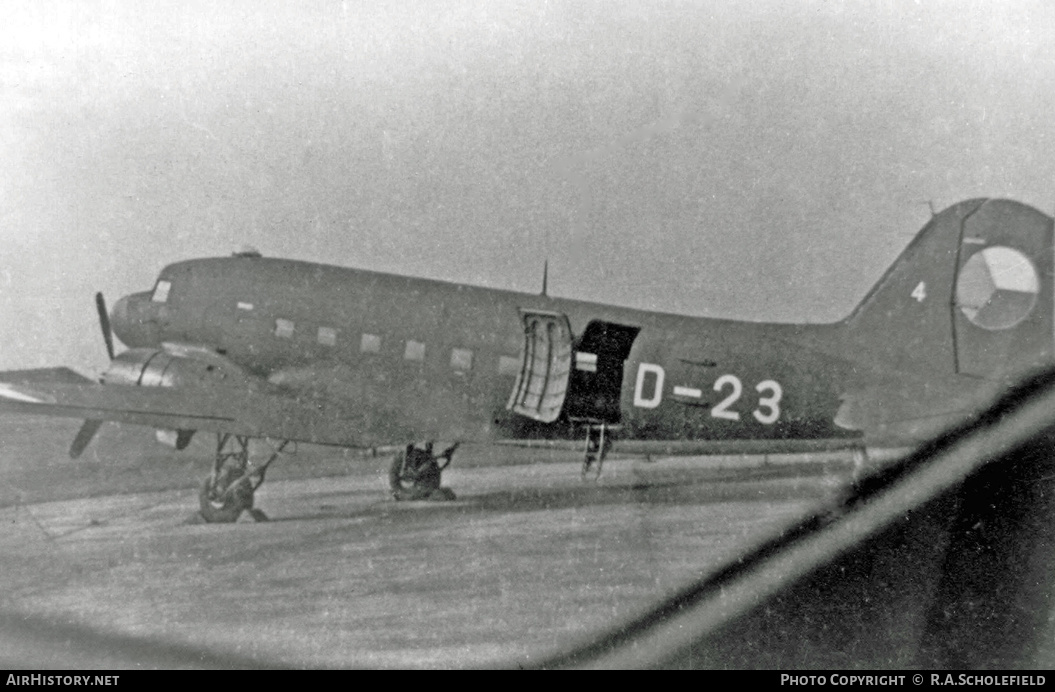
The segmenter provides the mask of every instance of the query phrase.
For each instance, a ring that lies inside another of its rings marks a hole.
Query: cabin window
[[[295,323],[290,320],[280,318],[276,320],[275,332],[275,336],[281,338],[291,338],[294,331]]]
[[[319,327],[317,333],[317,340],[319,344],[327,346],[332,346],[336,345],[337,333],[335,329],[331,327]]]
[[[154,302],[165,303],[167,301],[171,287],[171,281],[159,280],[157,283],[151,299]]]
[[[405,360],[418,361],[423,361],[425,354],[425,343],[411,340],[407,340],[404,356]]]
[[[501,356],[499,357],[498,371],[500,375],[519,375],[521,368],[521,360],[519,357]]]
[[[460,348],[453,348],[451,354],[450,366],[457,371],[469,371],[472,366],[472,361],[473,355],[472,350]]]
[[[379,353],[381,345],[381,340],[380,336],[372,334],[364,333],[361,338],[360,352],[365,353]]]

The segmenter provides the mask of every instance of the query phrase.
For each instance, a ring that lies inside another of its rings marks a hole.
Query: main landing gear
[[[456,443],[438,455],[433,455],[433,442],[427,442],[422,450],[413,444],[407,445],[404,451],[396,455],[389,471],[389,483],[395,500],[452,500],[456,497],[450,489],[440,487],[441,473],[450,463],[453,454],[460,443]],[[444,460],[442,466],[439,460]]]
[[[199,495],[201,516],[209,523],[234,523],[244,511],[248,511],[255,521],[266,521],[267,517],[261,510],[253,508],[254,491],[263,483],[267,468],[289,444],[288,440],[282,441],[264,464],[257,466],[249,464],[249,437],[229,434],[218,434],[216,452],[213,471],[203,482]]]

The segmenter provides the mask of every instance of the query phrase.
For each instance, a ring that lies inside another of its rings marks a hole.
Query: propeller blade
[[[84,421],[75,438],[69,450],[69,456],[74,459],[78,458],[91,441],[103,422],[102,420],[89,419]]]
[[[115,356],[112,331],[104,297],[102,293],[100,292],[96,294],[95,299],[100,323],[108,355],[112,362]]]

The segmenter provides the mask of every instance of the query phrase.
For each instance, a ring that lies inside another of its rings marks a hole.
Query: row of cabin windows
[[[453,348],[451,352],[450,365],[455,371],[468,371],[472,369],[473,351],[465,348]],[[421,362],[425,359],[426,343],[407,339],[404,352],[404,360]],[[360,343],[360,353],[379,353],[381,348],[381,337],[374,334],[362,333]],[[274,333],[277,338],[292,338],[296,324],[289,319],[280,318],[276,320]],[[317,331],[317,342],[322,345],[335,346],[337,339],[337,330],[331,327],[319,327]],[[519,370],[519,359],[506,356],[501,356],[499,363],[500,374],[516,374]]]
[[[472,369],[473,355],[472,350],[463,348],[453,348],[451,352],[450,365],[455,371],[468,371]],[[424,362],[426,346],[423,342],[407,340],[403,359],[410,361]],[[365,333],[361,336],[360,353],[379,353],[381,346],[381,336]],[[334,327],[320,326],[317,331],[317,343],[326,346],[335,346],[337,342],[337,331]],[[274,333],[277,338],[292,338],[296,326],[292,320],[277,318]],[[518,374],[521,360],[508,356],[500,356],[498,369],[500,374]],[[151,301],[163,303],[167,302],[171,287],[171,282],[166,280],[158,280]],[[239,309],[252,311],[253,307],[252,303],[238,302]]]

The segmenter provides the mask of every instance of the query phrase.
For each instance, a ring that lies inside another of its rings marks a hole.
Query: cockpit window
[[[157,283],[151,299],[153,302],[164,303],[167,301],[171,287],[171,281],[159,280]]]

